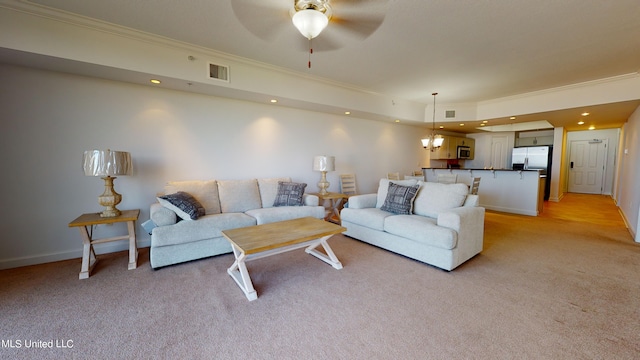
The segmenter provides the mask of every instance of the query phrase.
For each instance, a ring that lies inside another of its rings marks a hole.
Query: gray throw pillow
[[[161,196],[157,198],[160,204],[169,209],[173,210],[181,218],[185,220],[195,220],[199,217],[205,215],[205,208],[192,196],[185,192],[179,191],[179,192],[172,194]]]
[[[283,206],[300,206],[304,205],[303,196],[307,183],[299,183],[278,181],[278,191],[273,205],[274,207]]]
[[[387,195],[383,205],[382,204],[381,210],[390,212],[396,214],[400,214],[407,215],[412,213],[413,201],[416,196],[419,187],[418,185],[408,186],[399,185],[389,181],[389,185]]]

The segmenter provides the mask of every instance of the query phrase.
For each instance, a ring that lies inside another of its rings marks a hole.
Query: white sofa
[[[347,228],[345,235],[448,271],[452,270],[482,251],[484,230],[484,208],[478,206],[478,196],[469,194],[467,184],[445,184],[413,180],[390,181],[397,184],[409,186],[418,185],[419,189],[413,201],[409,215],[398,215],[381,209],[386,199],[390,180],[382,179],[379,184],[378,193],[353,196],[349,198],[348,205],[341,212],[342,226]]]
[[[155,203],[150,206],[150,218],[155,226],[151,231],[150,262],[153,269],[174,264],[231,252],[232,248],[221,232],[225,230],[311,216],[322,219],[325,213],[324,207],[319,205],[318,196],[303,194],[304,206],[273,206],[278,192],[278,182],[291,182],[290,178],[271,178],[269,179],[190,181],[169,182],[165,187],[165,194],[174,194],[180,192],[189,193],[204,209],[204,214],[195,220],[181,218],[179,210],[175,211],[168,204]]]

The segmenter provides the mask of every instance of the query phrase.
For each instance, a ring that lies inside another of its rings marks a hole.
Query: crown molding
[[[640,78],[640,72],[634,72],[610,77],[593,80],[551,88],[525,93],[499,98],[478,102],[477,105],[487,105],[509,101],[517,100],[562,92],[590,88],[595,86],[620,82],[620,81],[631,80]]]

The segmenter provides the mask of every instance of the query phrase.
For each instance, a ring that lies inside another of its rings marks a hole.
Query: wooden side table
[[[343,208],[345,200],[348,199],[348,195],[340,193],[329,192],[329,193],[325,195],[321,195],[320,193],[310,193],[319,197],[320,204],[324,206],[329,211],[325,219],[327,221],[333,222],[341,225],[340,210]],[[329,202],[329,206],[326,206],[325,202]]]
[[[68,224],[69,227],[79,227],[83,242],[83,251],[81,271],[79,275],[79,279],[84,279],[88,278],[97,261],[93,246],[95,244],[128,239],[129,241],[129,259],[128,270],[136,269],[138,255],[136,243],[135,228],[135,221],[139,218],[140,209],[128,210],[122,211],[121,216],[104,218],[100,216],[100,213],[87,213],[80,216]],[[126,222],[128,229],[128,235],[99,239],[93,239],[93,229],[94,225],[119,223],[120,222]]]

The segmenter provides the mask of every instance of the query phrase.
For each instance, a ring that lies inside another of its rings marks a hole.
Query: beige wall
[[[338,191],[339,173],[354,172],[361,192],[372,192],[377,189],[377,181],[389,171],[408,173],[420,166],[422,128],[327,114],[151,87],[4,65],[0,65],[0,108],[3,130],[0,136],[0,164],[4,172],[0,196],[3,201],[1,221],[0,268],[80,257],[81,241],[77,229],[70,229],[66,224],[82,213],[100,211],[96,198],[103,190],[103,180],[84,176],[80,166],[83,151],[94,148],[130,151],[134,162],[134,176],[117,178],[114,185],[124,198],[119,209],[141,208],[141,221],[147,220],[149,205],[167,180],[192,179],[238,179],[285,176],[308,183],[308,191],[315,191],[320,175],[311,171],[313,155],[324,154],[336,156],[336,171],[328,174],[331,191]],[[98,248],[98,252],[124,250],[127,244],[110,243]],[[149,237],[138,228],[139,242],[148,247]],[[96,229],[99,234],[120,231],[116,226]]]

